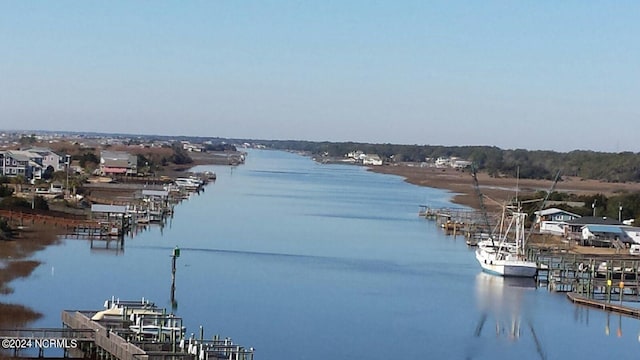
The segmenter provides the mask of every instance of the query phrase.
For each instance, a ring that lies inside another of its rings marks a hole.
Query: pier
[[[426,205],[420,205],[418,216],[423,217],[429,220],[435,221],[436,225],[444,230],[445,234],[455,236],[460,235],[464,235],[470,243],[476,242],[480,239],[485,238],[490,229],[486,228],[484,216],[482,212],[475,210],[456,208],[432,208]]]
[[[630,307],[627,303],[640,303],[640,258],[621,254],[611,255],[591,255],[570,253],[565,247],[549,247],[531,243],[526,250],[526,260],[536,262],[538,268],[536,276],[537,287],[545,287],[552,292],[564,292],[572,302],[629,316],[640,318],[640,308]],[[444,208],[435,209],[421,204],[418,215],[433,221],[449,235],[465,234],[467,245],[476,245],[478,241],[488,238],[490,233],[486,226],[487,220],[491,224],[491,219],[483,219],[482,213],[472,210]]]
[[[231,338],[216,335],[209,339],[204,338],[204,330],[201,326],[197,335],[192,333],[187,337],[187,330],[182,324],[182,318],[157,307],[151,302],[144,299],[137,301],[124,301],[114,299],[106,301],[103,310],[66,310],[61,313],[62,329],[0,329],[0,339],[4,347],[0,351],[0,359],[3,355],[18,358],[41,358],[48,359],[71,358],[117,360],[167,360],[171,359],[198,360],[254,360],[254,349],[244,347],[234,343]]]
[[[582,295],[571,292],[567,293],[568,299],[574,303],[581,305],[598,308],[603,310],[617,313],[636,318],[640,318],[640,308],[634,308],[618,304],[602,301],[591,299]]]

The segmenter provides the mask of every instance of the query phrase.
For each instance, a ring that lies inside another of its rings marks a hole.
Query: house
[[[445,167],[450,166],[450,162],[451,163],[449,158],[440,157],[436,159],[435,163],[436,167]]]
[[[567,222],[581,217],[580,215],[556,208],[548,208],[534,213],[536,217],[535,223],[541,233],[556,235],[564,235],[568,233]]]
[[[600,217],[584,216],[586,217],[581,217],[571,220],[566,221],[567,226],[569,232],[581,232],[583,226],[588,225],[608,225],[623,226],[624,224],[616,220],[605,217]]]
[[[470,167],[471,167],[472,163],[471,161],[461,160],[454,160],[453,162],[452,160],[451,166],[456,169],[464,169]]]
[[[348,153],[347,156],[349,158],[355,159],[357,160],[362,158],[360,157],[365,155],[364,154],[362,151],[358,150],[359,151],[353,151]]]
[[[636,227],[628,226],[621,227],[625,233],[627,238],[631,240],[632,240],[633,243],[637,243],[640,244],[640,228]]]
[[[191,152],[204,152],[205,150],[203,146],[199,145],[193,144],[187,141],[182,141],[181,143],[184,150]]]
[[[622,231],[616,230],[625,225],[616,220],[604,217],[585,216],[571,220],[565,221],[565,235],[570,239],[579,239],[584,243],[585,239],[605,238],[606,236],[613,235],[613,238],[620,238],[619,233]],[[611,226],[611,228],[599,227],[596,226]],[[585,230],[588,225],[590,227]]]
[[[375,154],[367,154],[362,161],[363,161],[363,165],[368,165],[379,166],[383,164],[383,162],[379,155]]]
[[[540,211],[536,211],[534,214],[536,215],[536,223],[540,223],[544,221],[548,221],[563,222],[573,220],[581,217],[580,215],[569,212],[561,209],[555,208],[549,208]]]
[[[29,148],[24,151],[39,154],[42,158],[41,166],[46,170],[50,166],[52,167],[54,172],[59,171],[65,171],[65,161],[66,157],[58,154],[47,148]]]
[[[42,157],[36,153],[25,151],[10,150],[0,152],[0,161],[2,162],[2,166],[0,169],[2,175],[9,177],[23,176],[26,180],[39,179],[42,177],[43,168],[42,167]]]
[[[620,226],[613,225],[591,224],[582,227],[582,245],[603,246],[611,246],[614,240],[619,240],[626,244],[634,241],[627,237],[626,234]]]
[[[137,175],[137,157],[126,152],[116,151],[101,151],[100,166],[100,172],[103,176],[122,175]]]

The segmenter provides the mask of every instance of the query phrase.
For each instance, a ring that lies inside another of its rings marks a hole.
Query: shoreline
[[[41,318],[44,315],[24,305],[7,302],[2,297],[14,293],[10,283],[17,279],[29,277],[37,267],[41,265],[40,261],[33,259],[33,255],[51,245],[59,245],[61,241],[60,237],[65,233],[53,224],[34,223],[23,226],[15,222],[10,225],[16,230],[14,237],[8,240],[0,240],[0,328],[18,328],[26,325]],[[193,158],[193,163],[185,165],[176,165],[168,166],[162,171],[158,171],[158,176],[163,175],[171,177],[178,177],[187,172],[194,167],[200,165],[221,165],[219,158],[201,155]],[[125,196],[134,196],[132,191],[124,191]],[[98,189],[95,193],[101,193]]]
[[[41,262],[32,258],[35,253],[51,245],[56,245],[60,243],[59,232],[54,226],[35,223],[18,230],[13,238],[9,240],[1,240],[0,245],[0,285],[0,296],[12,294],[14,290],[10,287],[10,283],[17,279],[29,277],[36,268],[40,266]],[[23,326],[42,317],[41,313],[22,305],[3,301],[0,298],[0,327],[6,328]]]
[[[8,328],[24,326],[40,318],[41,314],[27,307],[2,301],[2,295],[7,295],[13,292],[10,286],[12,280],[28,277],[42,263],[32,258],[34,254],[48,246],[60,244],[60,230],[56,226],[36,223],[20,229],[13,240],[0,241],[0,327]],[[479,203],[470,171],[401,165],[395,166],[385,165],[383,166],[368,166],[367,170],[372,172],[400,176],[407,182],[415,185],[450,191],[452,203],[478,209]],[[484,173],[478,173],[478,181],[481,193],[497,202],[484,201],[488,211],[500,210],[497,201],[507,201],[515,195],[517,187],[519,194],[526,194],[549,190],[553,182],[546,180],[536,180],[505,178],[493,178]],[[640,183],[628,184],[611,184],[566,177],[556,185],[555,191],[583,194],[613,194],[619,191],[640,191]],[[198,165],[216,165],[211,158],[200,156],[186,166],[168,166],[161,174],[171,176],[178,176]]]
[[[384,165],[382,166],[367,166],[368,171],[385,174],[400,176],[407,182],[415,185],[434,188],[448,191],[452,194],[451,202],[476,209],[481,207],[470,170],[458,170],[447,168],[422,167],[403,165]],[[483,201],[488,211],[500,210],[500,204],[514,198],[517,194],[523,196],[532,195],[540,191],[547,192],[553,187],[553,180],[540,180],[492,177],[482,172],[477,174],[480,191],[484,196],[494,201]],[[623,191],[640,192],[640,183],[606,183],[595,180],[585,180],[574,177],[563,176],[554,187],[554,191],[582,195],[588,195],[603,194],[609,196]]]

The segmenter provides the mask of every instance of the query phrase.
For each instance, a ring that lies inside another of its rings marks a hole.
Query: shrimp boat
[[[524,255],[524,237],[525,233],[524,228],[524,221],[525,213],[518,211],[513,213],[509,227],[499,241],[491,240],[480,241],[476,250],[476,258],[484,272],[507,277],[527,277],[532,278],[536,276],[537,272],[537,263],[527,260]],[[512,225],[515,226],[515,240],[509,240],[507,236]]]

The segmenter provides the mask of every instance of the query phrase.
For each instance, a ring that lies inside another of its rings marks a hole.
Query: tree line
[[[552,151],[516,149],[503,149],[493,146],[445,146],[423,145],[376,144],[349,142],[317,142],[289,140],[287,141],[262,141],[266,145],[275,149],[302,151],[318,156],[341,157],[350,152],[359,150],[368,153],[377,154],[388,163],[409,162],[419,163],[433,161],[440,157],[454,157],[473,162],[478,170],[485,171],[492,176],[515,177],[519,171],[519,178],[552,180],[559,170],[563,175],[610,182],[640,182],[640,153],[625,152],[613,153],[579,150],[564,153]]]

